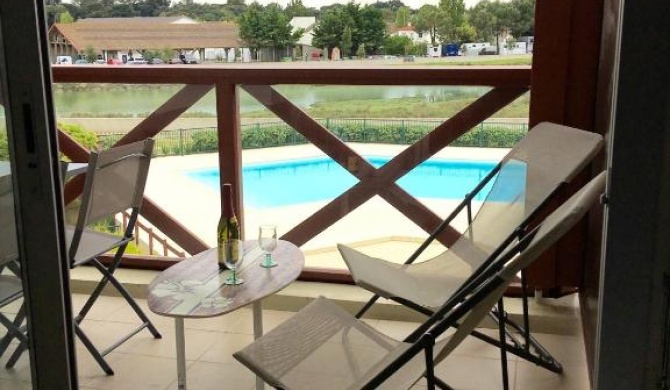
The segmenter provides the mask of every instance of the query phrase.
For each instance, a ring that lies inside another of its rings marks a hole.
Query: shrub
[[[90,150],[98,150],[98,137],[96,133],[85,129],[82,125],[74,124],[60,123],[56,126],[64,132],[68,134],[73,138],[80,144],[86,148]]]
[[[213,152],[218,150],[218,139],[217,134],[215,130],[204,130],[206,131],[192,133],[192,152]]]
[[[402,120],[331,119],[318,121],[337,137],[346,142],[360,142],[398,144],[411,144],[422,138],[438,125],[440,121]],[[216,152],[218,149],[218,140],[216,129],[211,128],[201,129],[165,130],[156,137],[157,145],[156,154],[173,155]],[[527,128],[526,124],[500,123],[484,123],[467,132],[453,142],[451,146],[476,147],[499,147],[512,148],[525,135]],[[264,148],[308,143],[305,137],[283,122],[270,122],[242,126],[241,141],[243,149]],[[123,134],[107,134],[100,137],[103,147],[108,147],[117,141]]]
[[[4,160],[8,160],[9,156],[8,147],[8,141],[6,131],[6,129],[2,128],[0,128],[0,161]]]

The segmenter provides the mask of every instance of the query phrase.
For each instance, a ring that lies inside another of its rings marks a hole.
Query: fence
[[[336,119],[328,118],[317,121],[344,142],[380,143],[397,144],[411,144],[431,131],[443,121],[437,120],[364,119]],[[192,128],[190,129],[166,130],[156,135],[154,151],[155,156],[168,156],[218,152],[216,128]],[[493,122],[487,121],[480,124],[453,142],[451,146],[472,147],[513,147],[529,130],[526,122]],[[242,149],[249,149],[304,144],[308,141],[300,134],[284,122],[277,121],[242,125]],[[102,149],[109,148],[122,137],[125,133],[107,133],[98,135]]]

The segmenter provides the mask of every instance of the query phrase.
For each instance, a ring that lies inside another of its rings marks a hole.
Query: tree
[[[369,53],[377,53],[383,45],[386,34],[386,26],[384,21],[382,12],[377,8],[371,5],[369,5],[362,8],[360,12],[361,20],[359,27],[360,35],[360,42],[359,40],[356,45],[365,44],[365,50]]]
[[[443,43],[456,42],[458,41],[458,36],[457,31],[465,23],[465,7],[464,0],[441,0],[438,7],[439,11],[439,18],[436,30]]]
[[[429,32],[432,46],[436,46],[437,40],[437,29],[440,18],[440,14],[439,10],[436,6],[427,4],[421,7],[414,19],[414,27],[417,32]]]
[[[356,52],[356,56],[359,58],[365,58],[366,54],[365,46],[364,44],[360,44]]]
[[[510,32],[515,22],[514,21],[519,19],[519,11],[514,7],[512,3],[503,3],[499,1],[492,2],[488,0],[483,0],[471,9],[469,16],[470,22],[477,31],[478,37],[487,41],[495,40],[497,51],[499,53],[501,36],[506,32]]]
[[[427,52],[427,45],[424,41],[419,43],[413,43],[413,44],[409,49],[407,53],[412,55],[421,56],[425,55]]]
[[[351,37],[352,47],[357,48],[360,43],[365,43],[363,39],[362,33],[361,29],[364,23],[363,16],[360,5],[356,4],[352,0],[348,3],[343,6],[344,20],[344,28],[349,27],[351,30]],[[344,34],[344,29],[343,29],[342,33]]]
[[[475,28],[466,22],[456,29],[455,33],[455,37],[456,37],[455,41],[459,43],[470,42],[474,42],[477,36]]]
[[[313,46],[324,49],[327,48],[339,47],[343,41],[343,35],[346,27],[351,28],[351,49],[358,48],[361,44],[365,44],[365,49],[368,53],[378,51],[384,43],[385,29],[385,24],[380,10],[373,6],[366,6],[362,8],[352,2],[345,5],[339,5],[325,9],[314,30]],[[343,55],[350,55],[351,53],[345,53],[343,49]]]
[[[113,0],[73,0],[73,4],[79,9],[80,13],[79,18],[94,18],[107,17],[111,15],[111,11],[113,4]]]
[[[495,32],[495,26],[496,22],[494,14],[491,11],[491,3],[487,0],[482,0],[469,10],[468,17],[469,22],[476,30],[478,39],[489,42],[493,39]]]
[[[319,21],[313,32],[313,46],[323,49],[337,47],[342,40],[342,36],[345,25],[343,19],[344,14],[341,6],[330,8],[323,12]],[[326,53],[326,57],[329,58],[330,53]]]
[[[164,12],[170,8],[170,0],[145,0],[141,1],[136,1],[134,4],[135,8],[141,17],[145,17],[160,16]]]
[[[139,12],[133,6],[133,4],[127,3],[116,3],[118,4],[113,4],[109,12],[108,16],[113,18],[122,17],[132,17],[139,16]],[[99,17],[105,17],[104,15]]]
[[[397,27],[404,27],[409,25],[410,21],[411,14],[410,13],[410,9],[407,7],[400,7],[396,13],[396,16],[395,23]]]
[[[72,23],[74,22],[74,18],[72,16],[68,11],[64,11],[63,13],[60,13],[58,19],[59,19],[59,23],[64,23],[64,24],[68,23]]]
[[[296,16],[314,16],[313,10],[308,8],[304,6],[302,0],[290,0],[286,7],[284,11],[288,18],[291,19]]]
[[[247,46],[253,50],[257,50],[266,45],[267,45],[265,27],[263,24],[263,7],[258,3],[254,1],[238,19],[239,31],[240,38],[244,41]]]
[[[511,36],[509,36],[506,41],[505,43],[505,47],[506,49],[511,51],[512,50],[516,47],[516,39]]]
[[[238,19],[239,31],[240,36],[245,43],[251,48],[255,50],[265,47],[273,48],[275,59],[277,58],[277,49],[286,48],[293,45],[300,37],[305,32],[301,29],[293,33],[289,20],[280,7],[275,3],[263,7],[254,1],[248,8]]]
[[[387,1],[378,1],[371,5],[379,9],[388,9],[392,11],[393,13],[397,12],[400,8],[405,7],[405,4],[400,0],[391,0]]]
[[[344,31],[342,35],[341,48],[342,57],[350,57],[351,53],[352,45],[352,31],[351,27],[349,25],[345,26]]]
[[[405,55],[410,50],[413,45],[411,38],[404,36],[395,35],[393,36],[388,36],[384,43],[384,53],[391,55]]]
[[[165,16],[186,16],[197,20],[206,21],[217,21],[234,20],[248,8],[243,2],[240,5],[240,0],[234,0],[230,1],[226,4],[205,4],[195,3],[191,0],[184,0],[173,5],[162,14]]]
[[[48,27],[56,23],[71,23],[74,19],[71,14],[68,13],[68,8],[64,5],[54,2],[51,4],[47,4],[45,8],[47,19]],[[62,21],[64,13],[70,17],[71,21]]]
[[[512,0],[510,4],[518,13],[518,17],[514,20],[511,21],[510,32],[514,37],[517,37],[525,35],[533,35],[534,27],[535,4],[535,0]]]
[[[85,49],[84,53],[86,62],[88,63],[92,63],[96,61],[97,59],[97,55],[98,53],[96,49],[89,45]]]

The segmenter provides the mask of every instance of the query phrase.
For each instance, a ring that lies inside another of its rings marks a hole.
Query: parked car
[[[180,58],[174,57],[176,58],[171,58],[169,62],[171,64],[182,64],[182,60]]]
[[[152,58],[149,62],[149,64],[154,65],[164,64],[165,63],[161,58],[155,57],[156,58]]]
[[[56,64],[66,65],[74,63],[71,56],[57,56],[56,60]]]
[[[78,59],[73,63],[81,65],[83,64],[84,65],[89,63],[84,59]]]
[[[147,61],[143,58],[136,58],[130,57],[126,63],[126,64],[131,65],[142,65],[147,64]]]
[[[185,54],[187,55],[180,55],[180,59],[183,64],[197,64],[198,62],[198,61],[194,56],[190,54]]]
[[[110,58],[107,60],[107,64],[110,65],[123,65],[123,63],[120,59],[114,58]]]

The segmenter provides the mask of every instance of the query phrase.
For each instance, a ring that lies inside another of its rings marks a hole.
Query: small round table
[[[152,281],[148,287],[149,292],[148,303],[149,309],[156,314],[174,318],[176,329],[176,338],[178,381],[178,389],[186,389],[184,319],[208,318],[229,313],[249,304],[253,304],[254,336],[258,339],[262,334],[262,299],[279,291],[298,278],[304,266],[304,256],[298,247],[287,241],[280,240],[272,255],[279,265],[273,268],[264,268],[259,265],[265,253],[257,246],[257,241],[244,241],[244,260],[237,274],[246,281],[240,285],[232,286],[223,284],[229,275],[230,271],[219,272],[216,249],[210,249],[182,261],[167,269]],[[257,377],[256,388],[263,389],[263,382]]]

